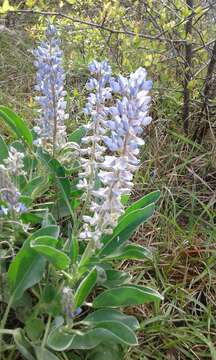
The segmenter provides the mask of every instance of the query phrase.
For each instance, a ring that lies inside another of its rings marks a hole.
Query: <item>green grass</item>
[[[158,113],[146,138],[146,145],[143,152],[141,169],[136,176],[135,188],[133,195],[135,199],[152,190],[161,189],[161,195],[156,214],[148,224],[141,227],[134,237],[134,241],[150,247],[154,254],[154,262],[125,262],[121,264],[121,268],[126,268],[135,276],[137,283],[155,287],[164,295],[164,302],[157,306],[141,306],[134,309],[127,308],[128,313],[136,313],[141,323],[141,329],[139,333],[139,346],[128,351],[124,360],[157,360],[216,359],[216,349],[214,345],[216,338],[216,266],[216,234],[215,223],[216,197],[215,193],[216,183],[216,160],[214,140],[211,135],[201,147],[184,137],[180,130],[180,122],[176,125],[170,120],[166,122]],[[14,33],[0,32],[0,83],[0,103],[11,107],[29,121],[33,119],[33,111],[31,107],[34,72],[32,65],[32,56],[29,51],[32,45],[32,40],[20,29]],[[77,96],[76,91],[69,109],[73,123],[69,124],[71,128],[82,121],[80,106],[84,102],[84,98]],[[83,90],[79,83],[79,79],[68,76],[68,92],[75,88],[82,96]]]

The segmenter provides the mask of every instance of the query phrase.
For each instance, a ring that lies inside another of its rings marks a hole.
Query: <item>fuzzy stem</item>
[[[46,327],[45,332],[42,343],[42,346],[41,344],[42,349],[44,349],[46,345],[48,335],[51,323],[51,315],[49,315]]]
[[[14,298],[13,294],[10,298],[8,303],[3,317],[0,324],[1,328],[0,329],[0,349],[2,348],[2,335],[8,333],[6,334],[10,334],[7,332],[10,331],[3,328],[5,328],[5,324],[6,324],[9,313],[14,299]],[[1,360],[2,356],[1,356],[2,354],[0,350],[0,359]],[[11,335],[13,334],[11,333],[10,333]],[[11,331],[12,333],[12,330]]]

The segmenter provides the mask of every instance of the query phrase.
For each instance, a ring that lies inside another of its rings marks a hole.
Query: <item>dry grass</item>
[[[154,189],[160,189],[162,194],[156,214],[151,222],[139,229],[134,238],[135,241],[152,248],[154,255],[154,262],[123,264],[133,273],[137,282],[154,287],[163,293],[165,301],[159,306],[152,307],[146,306],[138,307],[135,311],[141,322],[140,345],[127,354],[126,359],[153,359],[157,360],[164,359],[172,360],[177,359],[216,359],[216,351],[214,346],[216,339],[215,317],[216,313],[216,274],[215,270],[216,232],[215,225],[216,211],[216,176],[214,147],[209,144],[199,147],[195,144],[188,144],[180,132],[174,134],[167,129],[158,130],[154,127],[149,135],[146,147],[141,171],[137,176],[135,198]]]
[[[33,77],[32,55],[30,51],[31,42],[26,32],[19,28],[14,31],[10,29],[5,30],[4,28],[0,30],[0,103],[11,107],[15,111],[22,114],[26,119],[31,120],[32,116],[31,101],[33,82],[34,82]]]

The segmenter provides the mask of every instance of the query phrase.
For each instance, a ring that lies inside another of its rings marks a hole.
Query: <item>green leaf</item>
[[[48,337],[47,344],[49,347],[56,351],[60,351],[61,352],[66,350],[75,349],[89,349],[93,348],[99,344],[104,340],[114,340],[118,342],[122,341],[115,335],[105,329],[95,329],[85,332],[80,331],[78,336],[75,332],[70,334],[64,331],[64,328],[60,327],[60,328],[53,330]]]
[[[22,214],[20,217],[23,223],[27,224],[31,223],[31,225],[35,225],[41,223],[43,220],[45,213],[41,214],[41,212],[35,211],[30,211],[32,212],[27,212]]]
[[[26,321],[26,324],[25,329],[28,336],[31,340],[36,340],[40,338],[43,333],[45,326],[42,320],[37,318],[30,318],[30,319]]]
[[[117,321],[123,323],[133,330],[137,330],[139,327],[139,323],[137,319],[133,316],[129,316],[118,311],[114,309],[103,309],[97,310],[89,314],[82,322],[90,326],[94,327],[95,324],[100,324],[101,322],[108,321]]]
[[[131,285],[116,287],[118,288],[109,289],[105,291],[96,297],[93,302],[93,308],[108,307],[116,307],[134,305],[142,304],[154,301],[162,300],[164,298],[155,290],[147,287]]]
[[[122,219],[114,230],[114,232],[113,236],[116,236],[122,232],[129,227],[131,228],[135,226],[135,228],[141,223],[142,223],[152,216],[153,213],[155,208],[154,204],[151,204],[141,209],[136,209],[138,210],[133,211],[128,214]]]
[[[3,160],[7,158],[8,156],[8,149],[6,144],[3,139],[1,135],[0,136],[0,163],[3,163]]]
[[[13,335],[15,343],[18,349],[23,356],[26,360],[35,360],[33,349],[29,341],[24,337],[22,329],[19,329],[19,328],[15,330]]]
[[[54,217],[51,213],[47,212],[44,217],[42,222],[42,226],[55,225],[56,223],[56,221]]]
[[[149,249],[146,248],[142,246],[133,244],[127,244],[129,245],[124,245],[120,247],[114,252],[107,256],[106,256],[105,260],[113,259],[118,260],[129,260],[127,259],[134,260],[145,260],[146,258],[152,260],[152,254]]]
[[[118,345],[111,343],[109,344],[102,344],[98,346],[89,353],[89,351],[86,360],[100,360],[104,359],[109,360],[123,360],[124,356],[122,348]]]
[[[142,197],[142,198],[135,202],[125,210],[125,212],[122,216],[121,218],[123,218],[128,214],[135,210],[143,208],[153,203],[156,203],[160,197],[160,191],[158,190],[156,191],[154,191]]]
[[[34,346],[35,351],[37,358],[37,360],[59,360],[59,358],[51,352],[49,350],[42,348],[38,346]]]
[[[56,351],[63,351],[67,350],[72,342],[75,335],[73,334],[69,334],[65,332],[64,332],[63,328],[60,327],[53,330],[50,333],[47,340],[47,345],[52,349]]]
[[[143,208],[133,211],[126,215],[120,222],[114,230],[112,235],[108,238],[102,239],[104,242],[106,241],[105,245],[104,245],[100,251],[99,250],[98,256],[105,256],[110,254],[114,251],[122,244],[127,241],[134,232],[139,225],[146,221],[151,217],[154,212],[155,206],[154,204],[151,204]]]
[[[74,131],[69,135],[68,139],[70,142],[74,142],[80,144],[81,142],[82,137],[86,134],[86,130],[84,126],[82,126],[80,127]]]
[[[119,337],[121,339],[121,343],[125,343],[125,344],[130,346],[139,344],[138,343],[137,338],[135,334],[126,324],[116,321],[106,321],[102,322],[98,323],[100,324],[96,324],[96,328],[102,328],[108,330],[112,333]]]
[[[31,247],[37,252],[42,255],[49,261],[58,269],[62,270],[68,268],[70,264],[70,259],[66,254],[59,250],[51,246],[45,245],[39,245],[36,243],[35,242],[33,246],[31,243]]]
[[[66,204],[72,217],[73,217],[73,211],[70,204],[70,191],[71,189],[70,182],[66,176],[64,168],[61,165],[56,159],[51,158],[49,154],[43,151],[39,151],[38,154],[40,158],[49,168],[54,175],[56,179],[57,184],[60,190]]]
[[[41,297],[43,303],[44,302],[46,304],[50,304],[58,295],[58,291],[56,287],[52,285],[46,285],[48,286],[44,287]]]
[[[12,294],[14,300],[18,300],[23,294],[25,290],[31,287],[40,281],[43,275],[46,261],[45,261],[44,257],[40,255],[29,247],[29,240],[26,241],[21,249],[18,253],[15,258],[10,265],[8,273],[8,277],[11,290]]]
[[[40,229],[33,233],[29,237],[24,243],[22,247],[14,259],[11,263],[8,272],[8,278],[11,290],[14,300],[18,300],[23,294],[25,290],[31,287],[41,280],[45,267],[46,261],[44,257],[39,254],[30,247],[30,242],[36,238],[40,236],[50,236],[58,237],[59,233],[59,226],[52,225]]]
[[[66,254],[59,250],[55,248],[57,246],[57,242],[56,238],[49,236],[41,236],[37,238],[33,240],[32,240],[30,245],[32,249],[44,256],[56,267],[59,269],[63,269],[68,268],[70,263],[70,259]]]
[[[33,179],[23,188],[22,193],[23,195],[30,196],[33,200],[42,195],[47,189],[48,181],[47,177],[45,178],[44,176],[40,176]]]
[[[71,215],[70,210],[69,210],[67,205],[64,199],[60,198],[58,198],[53,204],[51,208],[51,212],[53,216],[56,220],[60,220]]]
[[[111,270],[106,270],[106,281],[101,284],[105,287],[111,288],[112,287],[116,287],[124,284],[129,282],[131,280],[131,276],[129,273],[116,270],[110,269]]]
[[[21,117],[20,117],[11,110],[8,108],[4,106],[0,106],[0,116],[5,122],[13,131],[17,136],[17,137],[21,139],[29,145],[31,146],[33,141],[32,135],[29,129],[26,124]]]
[[[73,264],[74,262],[74,265],[77,261],[79,253],[79,243],[77,238],[71,236],[71,250],[70,248],[71,256],[71,260]]]
[[[14,147],[17,151],[23,153],[26,157],[26,148],[24,143],[23,145],[23,142],[19,140],[17,140],[13,141],[10,145],[10,146]],[[24,159],[25,161],[25,158]]]
[[[0,14],[4,14],[8,12],[9,11],[15,10],[14,9],[14,7],[10,5],[9,0],[4,0],[3,3],[3,4],[0,8]]]
[[[55,225],[49,225],[45,227],[43,227],[39,229],[29,236],[29,240],[31,241],[39,237],[43,236],[47,236],[54,237],[56,239],[58,238],[60,230],[59,226]]]
[[[114,324],[109,324],[103,326],[108,328],[95,328],[93,329],[78,335],[75,335],[71,343],[68,348],[68,350],[75,349],[80,349],[82,350],[87,349],[91,349],[102,343],[108,343],[110,342],[123,345],[128,344],[128,340],[133,345],[137,344],[136,337],[132,336],[136,334],[132,332],[124,334],[124,331],[128,330],[129,328],[122,324],[118,325]]]
[[[45,245],[53,247],[57,247],[56,246],[58,242],[58,241],[55,237],[51,236],[43,235],[37,237],[32,240],[31,239],[31,243],[30,245],[33,249],[36,246]]]
[[[82,281],[77,289],[74,297],[75,307],[76,308],[80,307],[86,299],[96,284],[97,278],[97,272],[96,268],[93,268],[89,273]]]

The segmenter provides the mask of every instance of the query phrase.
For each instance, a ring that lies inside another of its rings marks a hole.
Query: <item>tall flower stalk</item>
[[[108,114],[108,108],[106,105],[107,100],[111,100],[111,88],[108,86],[111,74],[111,69],[106,60],[101,63],[94,61],[89,65],[89,69],[93,77],[88,82],[86,86],[87,89],[92,91],[88,98],[88,101],[84,110],[85,114],[91,116],[91,122],[86,126],[87,134],[82,140],[82,144],[87,146],[81,149],[80,148],[82,170],[79,174],[80,182],[79,180],[78,188],[86,190],[86,204],[90,203],[94,203],[94,193],[98,186],[98,182],[99,180],[98,175],[101,165],[104,160],[104,153],[106,148],[103,144],[103,137],[106,132],[106,121]],[[80,235],[80,238],[89,238],[93,237],[97,242],[97,234],[91,231],[91,225],[95,225],[97,221],[97,218],[86,216],[84,216],[85,223],[83,230]],[[85,211],[85,206],[83,212]]]
[[[118,97],[114,106],[106,109],[105,117],[101,122],[103,123],[102,132],[97,139],[97,144],[103,148],[103,158],[97,159],[101,161],[96,162],[97,174],[100,184],[100,188],[90,188],[93,196],[90,205],[90,211],[94,214],[91,216],[84,216],[85,226],[85,230],[81,234],[81,238],[90,239],[94,240],[96,246],[100,247],[100,239],[103,234],[111,234],[113,229],[117,224],[119,217],[124,211],[122,203],[122,195],[131,193],[133,174],[137,169],[139,165],[138,157],[140,148],[145,142],[141,137],[144,127],[151,123],[151,117],[147,115],[151,98],[148,93],[152,86],[152,81],[146,79],[147,74],[145,69],[139,68],[136,72],[132,73],[128,79],[120,75],[117,79],[110,79],[110,85],[112,92],[117,93]],[[104,145],[113,155],[104,155],[105,151]],[[91,153],[92,147],[87,152]]]
[[[26,209],[25,205],[20,201],[20,193],[14,181],[16,176],[25,175],[23,159],[24,158],[24,154],[18,151],[13,147],[11,146],[9,150],[8,157],[4,160],[4,164],[0,164],[0,198],[1,202],[0,209],[0,216],[9,214],[7,213],[15,214],[19,214],[25,211]]]
[[[65,111],[66,109],[66,103],[65,99],[66,93],[64,86],[65,75],[62,64],[63,53],[60,48],[60,41],[58,38],[57,30],[53,25],[49,23],[45,35],[46,38],[34,52],[36,59],[34,63],[37,69],[37,75],[36,77],[37,81],[36,90],[41,94],[35,98],[39,105],[37,124],[34,129],[38,137],[34,144],[42,146],[54,155],[56,151],[61,149],[66,143],[66,128],[64,123],[68,116]]]

